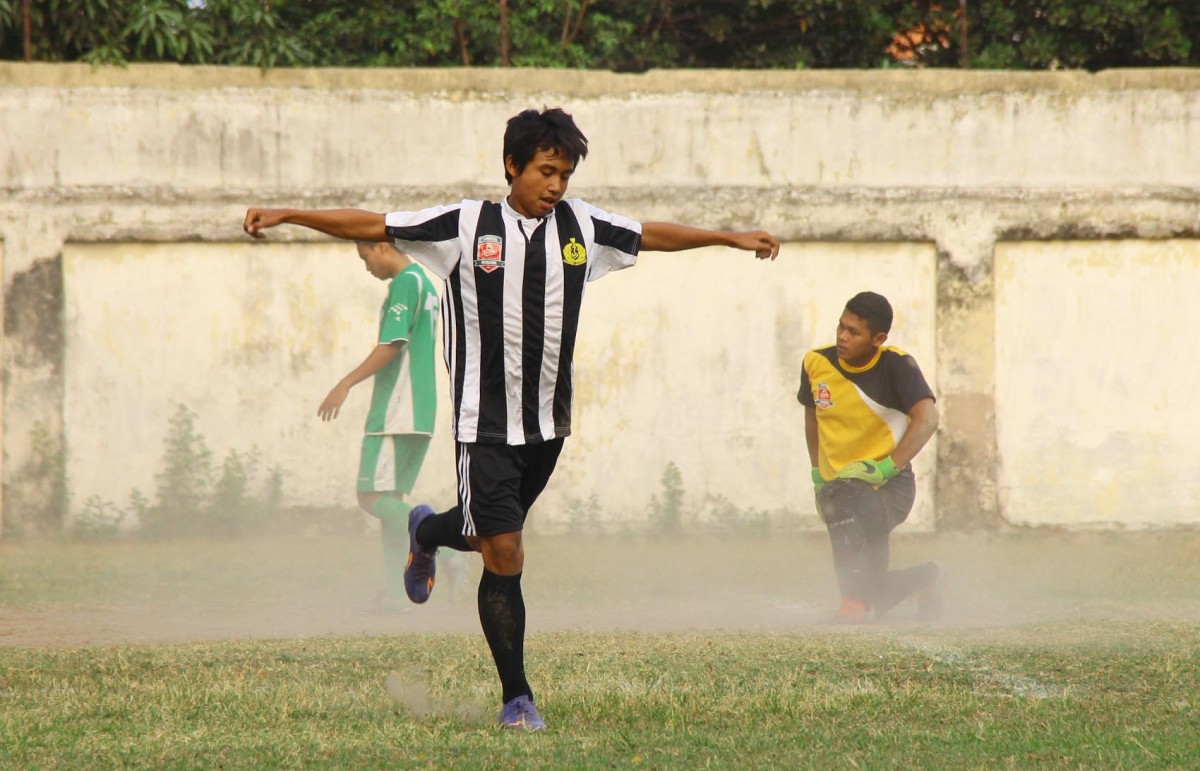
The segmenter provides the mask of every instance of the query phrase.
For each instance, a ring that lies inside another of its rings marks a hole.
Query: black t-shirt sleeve
[[[907,414],[915,404],[924,399],[931,398],[936,398],[924,377],[917,362],[911,355],[898,356],[894,365],[893,379],[895,393],[901,410]]]
[[[811,384],[807,370],[808,369],[803,367],[800,386],[797,395],[797,399],[804,407],[815,407],[815,402],[813,398]]]

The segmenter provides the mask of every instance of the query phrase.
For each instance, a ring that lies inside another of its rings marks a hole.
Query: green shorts
[[[363,438],[357,485],[357,492],[396,492],[404,494],[412,492],[431,440],[431,436],[416,434],[367,434]]]

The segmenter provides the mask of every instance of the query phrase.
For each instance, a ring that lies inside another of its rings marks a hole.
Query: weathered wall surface
[[[1145,420],[1096,418],[1130,414],[1127,391],[1142,395],[1137,377],[1109,375],[1114,349],[1153,350],[1146,340],[1177,340],[1180,324],[1193,324],[1200,211],[1200,73],[1179,70],[1036,74],[913,72],[615,74],[525,71],[283,71],[137,66],[126,69],[0,64],[0,237],[4,250],[4,512],[10,523],[57,501],[52,470],[64,464],[76,507],[90,492],[118,498],[131,487],[149,488],[172,401],[185,394],[215,452],[257,446],[288,465],[291,504],[347,501],[359,425],[353,408],[333,427],[311,418],[323,391],[363,354],[381,287],[353,264],[353,252],[299,229],[281,229],[264,245],[246,243],[239,226],[247,204],[403,209],[504,192],[499,160],[503,120],[526,106],[565,105],[591,138],[591,154],[574,179],[573,193],[636,218],[770,229],[787,242],[780,263],[762,266],[728,252],[644,256],[641,265],[590,288],[579,365],[579,428],[540,516],[563,519],[596,495],[608,517],[638,521],[668,461],[679,465],[693,509],[720,495],[737,506],[814,524],[795,394],[800,351],[828,339],[841,302],[860,287],[884,291],[900,310],[895,339],[918,356],[938,391],[943,420],[937,443],[925,454],[919,525],[952,528],[1037,524],[1146,526],[1200,521],[1198,478],[1160,485],[1153,457],[1186,447],[1194,417],[1177,387],[1141,404]],[[430,496],[446,498],[448,449],[434,447],[426,482]],[[1103,345],[1076,339],[1097,314],[1112,325]],[[1065,391],[1081,372],[1112,386],[1081,396]],[[1152,493],[1118,495],[1133,468]],[[1171,291],[1136,295],[1134,282],[1165,282]],[[1188,377],[1187,362],[1172,357],[1165,368],[1171,377]],[[1075,298],[1066,324],[1059,297]]]
[[[1119,522],[1137,525],[1200,523],[1200,471],[1187,460],[1200,419],[1200,407],[1192,384],[1200,381],[1194,336],[1200,327],[1200,305],[1196,302],[1200,264],[1200,240],[1126,241],[1000,243],[995,251],[998,456],[1003,460],[999,478],[1004,513],[1013,523],[1066,525]]]
[[[64,409],[68,478],[80,501],[92,495],[123,505],[134,488],[151,495],[163,462],[165,433],[180,404],[196,414],[196,428],[219,463],[228,453],[258,451],[259,463],[285,469],[288,498],[303,505],[344,506],[352,502],[361,427],[370,390],[357,387],[336,422],[325,424],[316,418],[316,406],[331,387],[372,349],[383,285],[363,271],[353,246],[333,243],[129,243],[68,244],[64,257],[65,315]],[[782,519],[812,516],[803,434],[801,409],[795,399],[803,351],[830,341],[842,304],[872,272],[899,307],[895,342],[926,363],[928,377],[936,382],[934,293],[937,255],[929,244],[789,244],[779,263],[769,265],[710,249],[683,255],[647,254],[636,267],[590,285],[577,350],[575,432],[543,508],[551,521],[586,517],[593,493],[607,516],[636,524],[644,520],[667,463],[676,463],[698,518],[720,516],[722,498],[743,513],[766,512]],[[455,484],[448,411],[442,409],[435,441],[415,496],[436,501],[454,500]],[[918,458],[923,492],[913,523],[930,526],[936,452]],[[843,270],[825,275],[831,263]]]

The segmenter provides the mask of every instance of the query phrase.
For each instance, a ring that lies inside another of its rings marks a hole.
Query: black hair
[[[865,320],[872,334],[885,333],[889,332],[893,321],[893,310],[887,299],[881,295],[867,290],[856,295],[847,302],[845,309]]]
[[[356,246],[369,251],[382,244],[386,246],[392,251],[404,257],[409,257],[406,253],[396,247],[393,241],[370,241],[354,240]],[[360,258],[367,259],[360,254]]]
[[[571,115],[559,108],[547,108],[541,112],[531,109],[523,111],[509,119],[504,136],[502,160],[511,156],[519,174],[538,152],[554,149],[570,160],[574,167],[587,155],[587,139],[577,127]],[[505,179],[510,185],[514,179],[505,166]]]

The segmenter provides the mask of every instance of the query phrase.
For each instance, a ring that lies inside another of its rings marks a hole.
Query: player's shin
[[[386,592],[389,597],[400,599],[405,596],[403,574],[407,558],[407,518],[411,507],[400,499],[389,495],[383,495],[371,506],[370,513],[380,520]]]
[[[463,534],[464,524],[464,519],[461,507],[457,506],[447,511],[427,518],[418,528],[416,535],[419,543],[426,548],[438,548],[445,547],[458,551],[474,551]]]
[[[521,695],[532,697],[532,692],[525,676],[524,665],[525,609],[520,583],[521,575],[505,576],[493,573],[485,568],[481,578],[478,594],[478,607],[481,624],[495,663],[502,685],[502,701],[506,703]]]
[[[865,533],[857,511],[858,498],[851,486],[858,483],[836,480],[826,484],[818,494],[819,508],[830,537],[834,565],[842,598],[866,603],[868,590],[864,568]]]

